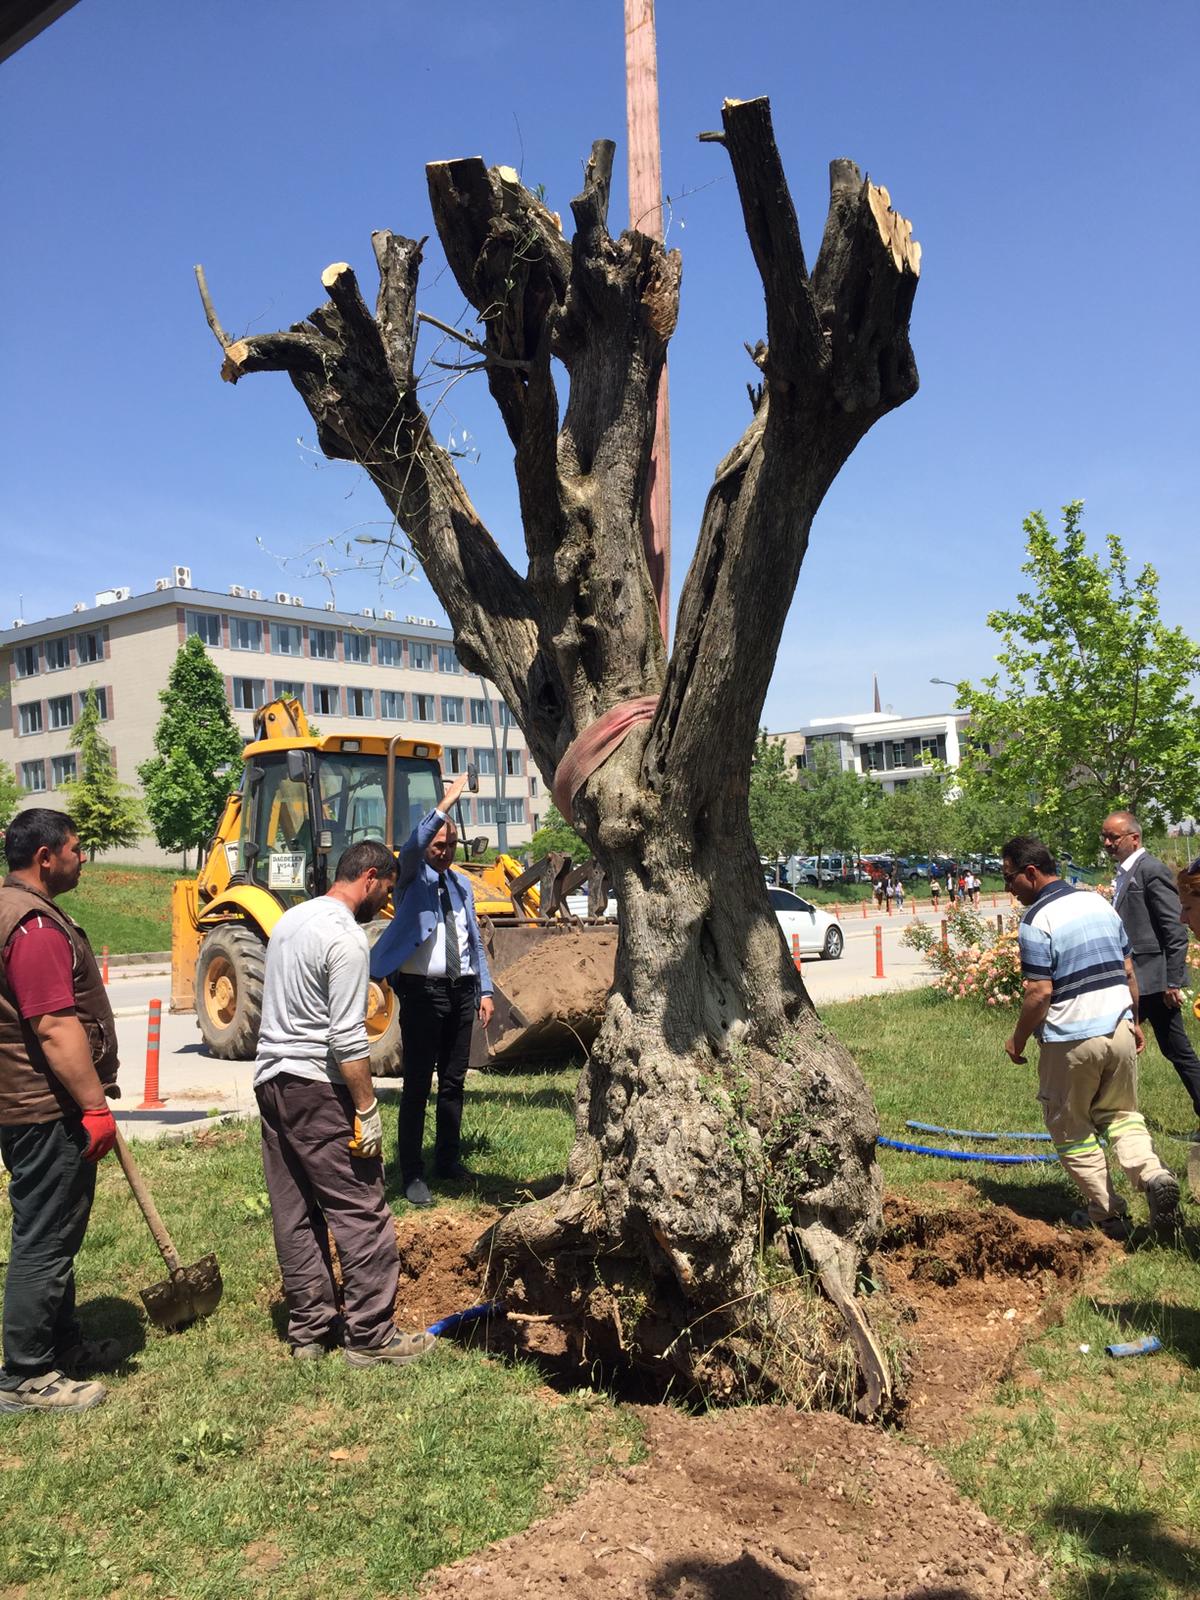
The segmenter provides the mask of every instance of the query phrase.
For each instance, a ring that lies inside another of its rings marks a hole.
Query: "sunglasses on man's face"
[[[1100,839],[1105,842],[1117,842],[1121,839],[1127,836],[1127,832],[1116,832],[1102,829],[1100,832]]]

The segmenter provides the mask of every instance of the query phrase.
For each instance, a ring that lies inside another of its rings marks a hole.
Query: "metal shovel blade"
[[[208,1254],[193,1265],[181,1268],[168,1279],[140,1290],[140,1296],[151,1322],[166,1329],[178,1329],[212,1313],[220,1302],[223,1291],[223,1282],[215,1254]]]

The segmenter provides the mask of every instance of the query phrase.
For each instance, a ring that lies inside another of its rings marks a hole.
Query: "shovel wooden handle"
[[[140,1170],[118,1127],[116,1135],[115,1148],[122,1169],[157,1246],[169,1271],[173,1275],[182,1271],[182,1263],[164,1223],[146,1186]]]

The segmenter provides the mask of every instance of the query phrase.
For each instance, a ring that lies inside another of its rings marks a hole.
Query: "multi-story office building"
[[[479,793],[462,799],[471,831],[497,841],[497,807],[505,804],[509,848],[521,851],[547,808],[522,735],[495,691],[461,669],[450,631],[422,618],[366,612],[355,615],[310,605],[284,592],[265,602],[258,592],[235,585],[225,594],[191,588],[189,569],[178,568],[152,592],[134,595],[126,588],[107,591],[63,615],[0,629],[0,761],[10,764],[29,803],[63,806],[62,785],[76,774],[70,734],[92,685],[121,779],[137,787],[137,766],[153,755],[153,736],[162,711],[159,698],[178,649],[190,634],[200,636],[222,675],[236,724],[249,739],[254,710],[279,695],[296,696],[322,733],[353,730],[409,737],[443,746],[443,771],[452,775],[474,761],[481,772]],[[169,860],[148,837],[133,851],[114,852],[112,859],[165,864]]]
[[[898,716],[887,711],[816,720],[802,728],[772,735],[783,742],[788,757],[800,771],[808,767],[815,747],[825,745],[833,749],[841,769],[868,775],[889,793],[926,774],[928,762],[936,760],[951,768],[959,766],[961,751],[961,733],[968,719],[963,713],[939,713],[923,716]]]

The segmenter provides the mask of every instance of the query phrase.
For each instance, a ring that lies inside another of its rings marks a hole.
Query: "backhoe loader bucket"
[[[488,1030],[476,1029],[470,1065],[482,1068],[577,1055],[589,1051],[598,1033],[614,974],[618,930],[612,922],[567,922],[538,920],[519,924],[488,924],[484,930],[494,986],[495,1011]]]

